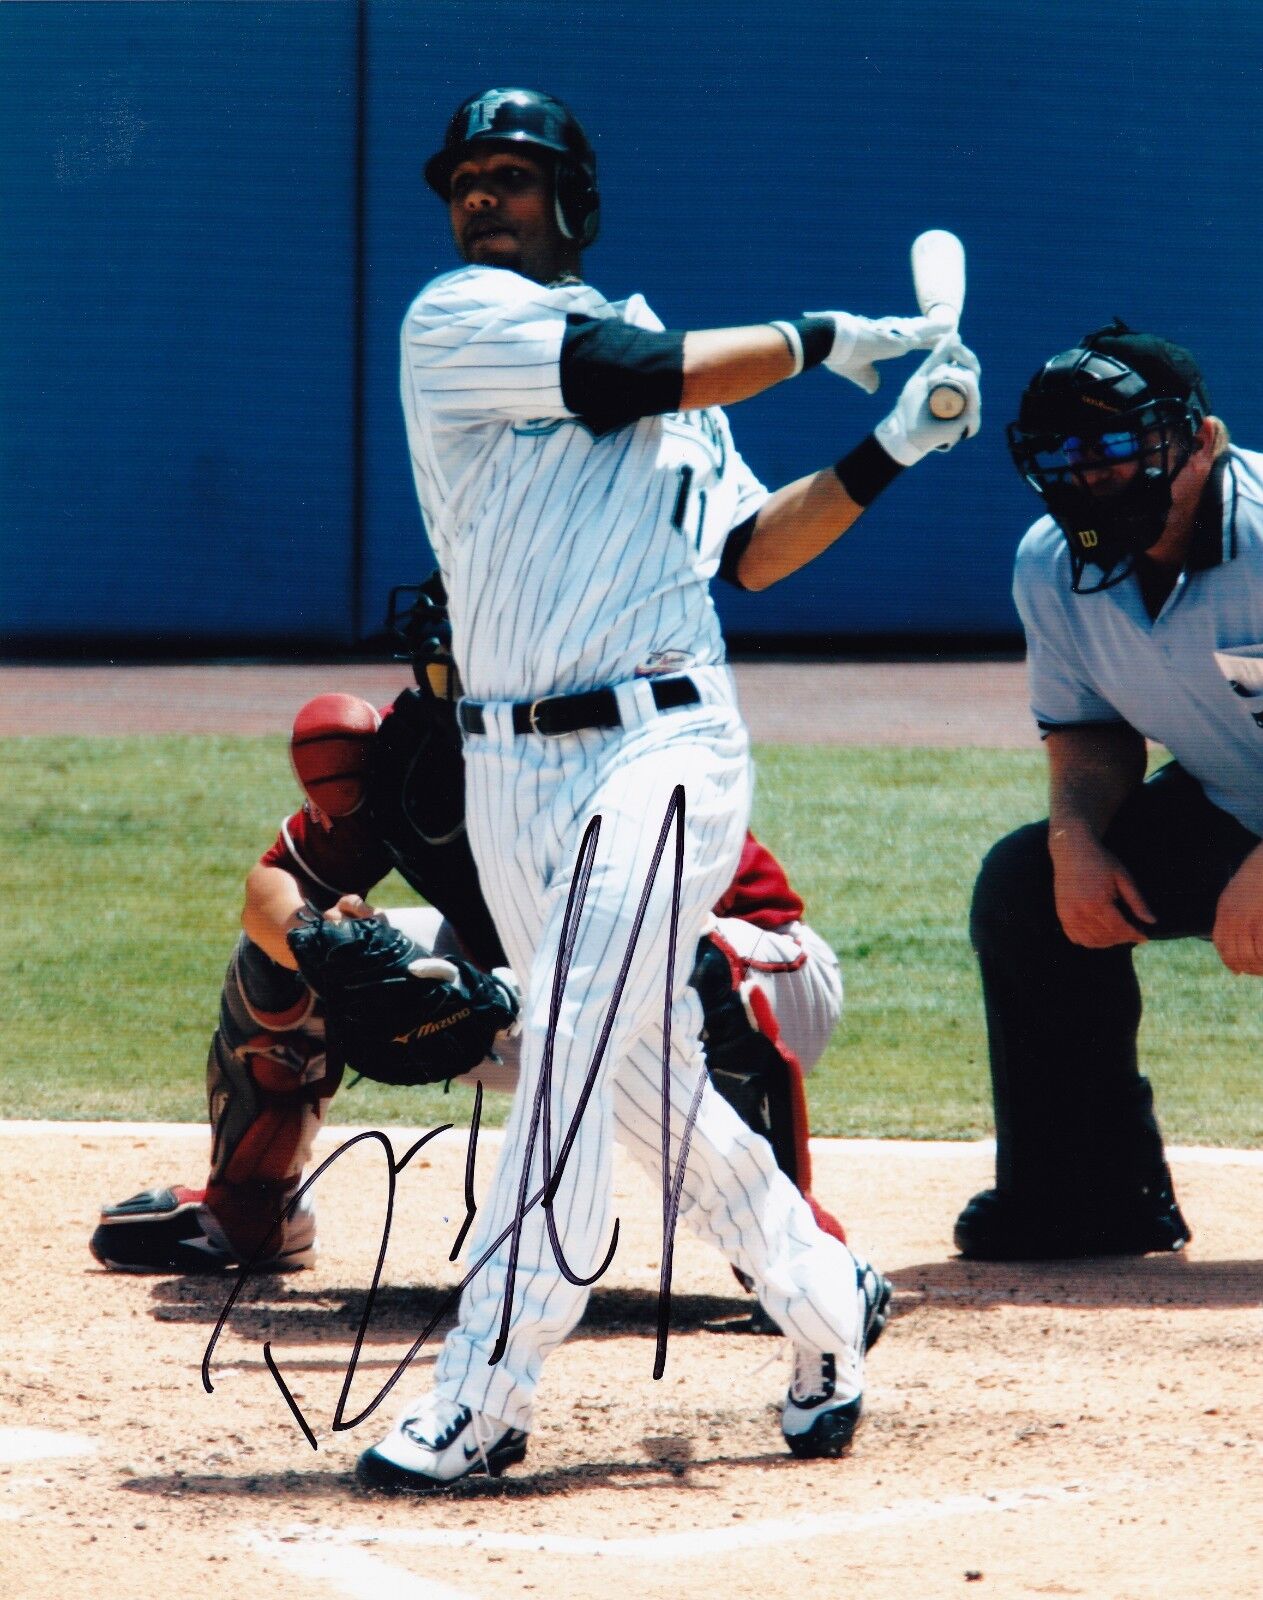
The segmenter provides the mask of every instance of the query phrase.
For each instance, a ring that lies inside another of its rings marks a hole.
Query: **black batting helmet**
[[[1136,557],[1160,538],[1171,508],[1171,485],[1188,460],[1194,437],[1210,406],[1198,365],[1184,348],[1149,335],[1136,333],[1118,321],[1083,337],[1078,345],[1053,357],[1032,377],[1022,396],[1017,419],[1007,430],[1010,453],[1020,473],[1043,500],[1068,541],[1075,591],[1084,592],[1113,585],[1128,574]],[[1133,461],[1137,470],[1119,487],[1113,487],[1104,471]],[[1081,582],[1087,564],[1103,569],[1100,582],[1085,591]]]
[[[595,240],[600,222],[595,153],[580,123],[566,105],[549,94],[522,88],[490,89],[465,101],[451,118],[441,149],[427,161],[423,173],[428,184],[442,199],[448,200],[452,171],[470,149],[485,144],[522,144],[548,152],[553,159],[556,218],[563,236],[587,247]]]

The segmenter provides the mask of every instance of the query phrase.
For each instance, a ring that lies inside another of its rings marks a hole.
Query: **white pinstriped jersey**
[[[433,279],[411,306],[402,327],[402,398],[418,497],[447,590],[458,664],[466,693],[477,700],[521,700],[552,692],[575,692],[631,679],[640,672],[721,664],[725,649],[708,587],[730,529],[757,511],[767,493],[739,456],[720,408],[650,417],[596,439],[563,403],[559,362],[567,314],[619,317],[636,327],[662,328],[640,295],[614,304],[583,283],[543,286],[505,269],[474,266]]]

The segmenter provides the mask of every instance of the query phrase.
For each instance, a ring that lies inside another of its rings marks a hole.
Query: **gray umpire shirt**
[[[1166,749],[1203,785],[1209,800],[1263,837],[1263,454],[1232,448],[1222,478],[1222,506],[1155,619],[1150,617],[1135,574],[1099,593],[1074,594],[1066,539],[1050,517],[1041,518],[1023,537],[1016,556],[1014,596],[1026,632],[1031,705],[1040,729],[1125,723]]]

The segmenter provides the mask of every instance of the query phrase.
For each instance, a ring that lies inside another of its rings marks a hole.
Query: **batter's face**
[[[453,169],[449,192],[449,212],[454,242],[459,253],[468,263],[506,268],[545,284],[568,274],[578,274],[579,254],[575,241],[564,238],[556,222],[551,169],[533,156],[505,147],[469,156]]]

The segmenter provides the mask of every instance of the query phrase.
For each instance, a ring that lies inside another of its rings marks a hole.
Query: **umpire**
[[[956,1222],[955,1241],[963,1256],[984,1259],[1078,1257],[1180,1250],[1190,1235],[1172,1190],[1150,1086],[1136,1062],[1141,1001],[1132,948],[1151,939],[1209,938],[1230,972],[1263,976],[1263,457],[1231,446],[1193,357],[1183,348],[1115,322],[1053,358],[1030,381],[1009,434],[1010,454],[1048,512],[1026,534],[1017,552],[1014,594],[1026,633],[1032,709],[1045,740],[1050,784],[1050,820],[1021,828],[991,849],[977,880],[970,920],[986,1008],[997,1135],[996,1187],[973,1197]],[[1147,738],[1175,757],[1145,782]]]

